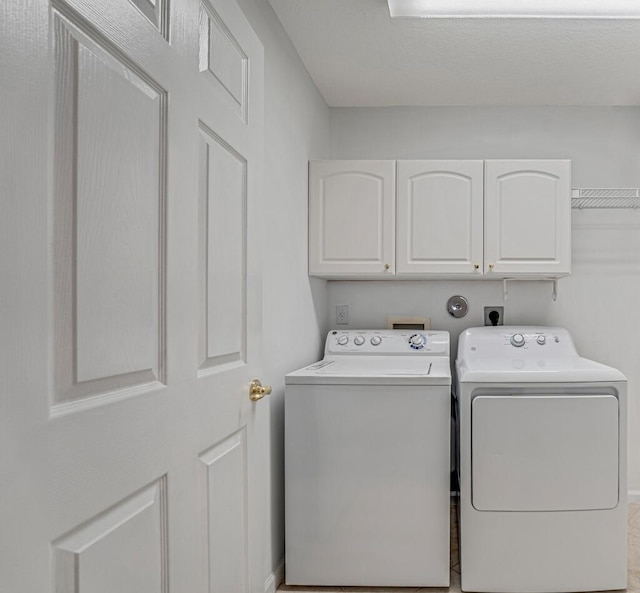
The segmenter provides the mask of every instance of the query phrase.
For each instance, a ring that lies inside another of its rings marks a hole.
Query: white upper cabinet
[[[309,275],[325,277],[383,278],[395,274],[395,161],[343,161],[311,161],[309,169]]]
[[[487,160],[485,164],[485,193],[484,198],[485,216],[485,274],[502,277],[521,276],[557,277],[570,273],[571,253],[571,189],[570,174],[571,162],[567,160]]]
[[[525,278],[555,278],[569,274],[571,266],[571,162],[567,160],[438,160],[365,161],[311,161],[309,171],[309,275],[332,279]]]
[[[483,256],[483,160],[405,160],[397,162],[397,262],[396,271],[398,275],[453,274],[482,274]]]

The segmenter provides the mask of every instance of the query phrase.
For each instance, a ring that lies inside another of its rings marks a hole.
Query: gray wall
[[[335,108],[331,110],[331,158],[341,159],[494,158],[572,158],[573,187],[640,187],[640,107],[434,107],[430,108]],[[552,302],[550,282],[513,282],[504,309],[507,324],[562,325],[570,330],[581,354],[620,368],[629,379],[629,490],[640,496],[640,367],[639,363],[640,308],[640,211],[622,210],[572,211],[573,275],[560,281],[557,302]],[[328,282],[328,323],[333,326],[336,304],[350,305],[350,328],[385,327],[387,315],[430,315],[433,328],[449,330],[452,334],[454,354],[458,335],[465,328],[483,324],[483,306],[504,304],[501,281],[413,281],[357,282]],[[444,311],[447,298],[455,294],[462,294],[470,300],[470,313],[464,319],[453,319]]]

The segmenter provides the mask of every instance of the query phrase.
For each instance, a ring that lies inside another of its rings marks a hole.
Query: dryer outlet
[[[504,325],[504,306],[484,306],[484,326],[500,326]]]

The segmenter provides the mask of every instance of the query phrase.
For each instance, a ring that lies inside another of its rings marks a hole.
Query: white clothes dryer
[[[330,331],[323,360],[286,376],[285,405],[285,511],[286,533],[285,580],[288,585],[340,586],[449,586],[450,427],[451,381],[448,332],[435,331],[371,330]]]
[[[627,575],[626,408],[627,384],[622,372],[579,356],[568,331],[558,327],[486,327],[469,329],[461,335],[458,346],[456,396],[459,437],[461,587],[463,591],[524,593],[592,591],[625,588]]]

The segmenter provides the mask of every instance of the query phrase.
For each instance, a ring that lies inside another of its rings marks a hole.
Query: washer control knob
[[[543,345],[546,344],[546,336],[544,335],[538,335],[536,340],[539,345]]]
[[[379,336],[374,336],[370,339],[370,343],[374,346],[377,346],[381,344],[382,340],[383,339]]]
[[[360,346],[365,343],[365,339],[364,337],[359,335],[354,338],[354,344],[358,346]]]
[[[510,338],[510,343],[515,347],[520,347],[524,346],[525,342],[525,340],[524,336],[520,333],[514,333]]]
[[[337,343],[340,345],[345,345],[347,344],[349,340],[348,336],[344,335],[343,335],[339,337],[338,336]]]
[[[425,341],[423,336],[419,334],[413,334],[409,339],[409,344],[411,348],[418,350],[423,348],[424,346]]]

